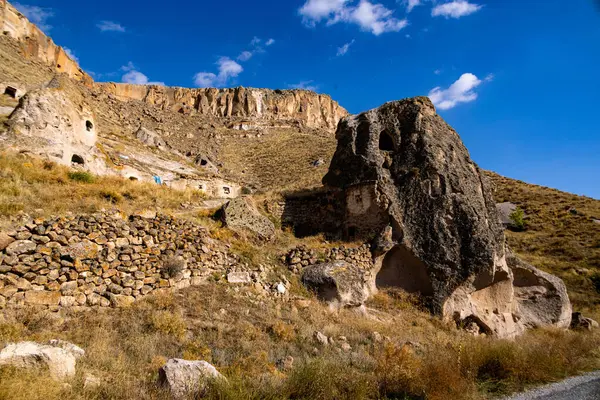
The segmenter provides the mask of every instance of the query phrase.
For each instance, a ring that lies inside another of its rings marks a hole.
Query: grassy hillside
[[[600,201],[590,198],[571,194],[503,177],[492,173],[488,174],[495,186],[495,201],[500,202],[510,201],[518,205],[525,213],[526,230],[519,232],[507,231],[507,239],[509,246],[525,260],[538,267],[562,278],[566,284],[575,309],[593,313],[600,317],[597,308],[600,303],[600,223],[594,221],[600,220]]]

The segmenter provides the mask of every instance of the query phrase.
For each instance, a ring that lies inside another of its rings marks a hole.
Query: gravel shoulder
[[[505,398],[502,400],[594,400],[600,399],[600,371],[590,373],[576,377],[567,379],[562,381],[544,386],[534,390],[523,393],[510,397]]]

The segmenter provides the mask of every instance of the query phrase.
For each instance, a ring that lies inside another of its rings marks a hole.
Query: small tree
[[[511,228],[517,231],[524,231],[526,228],[525,215],[524,211],[520,208],[517,207],[509,216],[509,218],[511,221]]]

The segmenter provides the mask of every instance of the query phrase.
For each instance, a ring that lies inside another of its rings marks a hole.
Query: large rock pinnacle
[[[344,191],[346,214],[344,223],[346,237],[374,240],[375,268],[370,279],[372,292],[379,287],[393,286],[420,293],[429,299],[434,312],[464,324],[476,323],[481,332],[507,337],[521,333],[527,327],[546,325],[568,327],[571,307],[562,281],[527,266],[527,279],[515,280],[516,270],[521,277],[524,273],[522,261],[508,263],[503,231],[487,180],[473,161],[457,133],[439,116],[429,98],[421,97],[383,104],[380,108],[342,119],[337,130],[338,147],[324,181],[327,185]],[[529,293],[537,299],[523,300],[523,293]]]

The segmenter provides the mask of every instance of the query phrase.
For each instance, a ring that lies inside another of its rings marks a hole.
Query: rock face
[[[55,68],[56,72],[65,73],[72,78],[91,85],[93,79],[83,71],[76,62],[66,53],[64,49],[58,46],[35,25],[31,22],[13,6],[5,0],[0,0],[0,31],[9,36],[19,40],[23,43],[22,50],[25,57],[30,58],[36,58]]]
[[[58,340],[46,345],[33,342],[24,342],[8,344],[5,348],[0,351],[0,366],[7,365],[18,368],[48,370],[51,376],[55,379],[60,380],[74,376],[75,372],[76,360],[86,353],[80,348],[70,343]]]
[[[335,261],[330,263],[318,264],[305,268],[302,278],[302,283],[310,289],[314,290],[319,298],[334,305],[339,306],[357,307],[362,305],[367,299],[369,295],[369,288],[364,271],[359,268],[355,265],[344,261]]]
[[[12,114],[8,122],[10,128],[9,143],[17,149],[29,151],[45,157],[58,163],[69,166],[76,166],[87,169],[99,174],[106,174],[107,170],[102,153],[96,148],[97,135],[95,120],[92,112],[76,105],[69,99],[65,92],[59,89],[46,88],[33,91],[26,94],[21,100],[19,105]]]
[[[199,394],[201,395],[206,390],[208,382],[215,379],[226,379],[212,365],[205,361],[190,361],[179,359],[170,359],[159,371],[159,384],[163,385],[169,388],[174,398],[178,399],[182,399]]]
[[[265,216],[259,212],[249,198],[243,197],[233,199],[223,207],[223,219],[226,225],[233,229],[247,229],[257,234],[262,238],[268,240],[272,239],[275,234],[275,228],[273,223]]]
[[[187,113],[192,111],[203,115],[224,118],[247,119],[253,122],[252,127],[255,128],[268,123],[289,126],[298,122],[305,127],[323,129],[333,131],[340,119],[349,113],[329,96],[303,90],[278,90],[245,88],[241,87],[221,89],[210,88],[202,89],[194,89],[158,86],[109,83],[96,83],[95,86],[105,93],[113,95],[123,101],[134,100],[143,101],[166,110]]]
[[[506,255],[503,231],[487,180],[473,161],[457,133],[438,116],[432,103],[425,97],[385,103],[377,109],[343,119],[337,129],[338,146],[329,171],[323,181],[328,186],[342,191],[345,199],[344,233],[348,238],[373,239],[374,267],[369,278],[372,292],[382,287],[397,287],[427,296],[434,312],[462,324],[476,323],[481,332],[503,337],[515,336],[528,327],[546,325],[569,327],[571,307],[562,281]]]
[[[145,128],[141,127],[136,134],[137,139],[148,146],[161,149],[166,147],[166,143],[162,137],[156,133]]]

